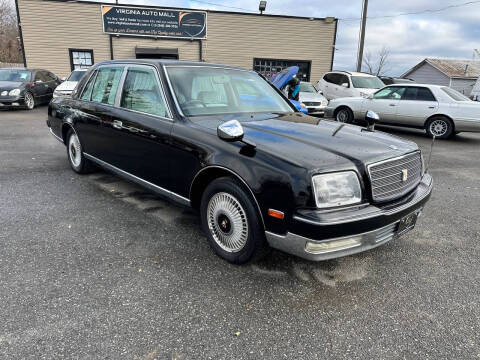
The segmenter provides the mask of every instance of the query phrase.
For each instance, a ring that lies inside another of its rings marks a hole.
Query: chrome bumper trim
[[[265,231],[267,241],[271,247],[302,258],[312,261],[322,261],[346,256],[366,251],[382,245],[398,237],[396,230],[399,220],[390,224],[375,230],[363,233],[343,237],[335,238],[319,241],[314,240],[292,233],[288,233],[285,235],[280,235]],[[355,237],[361,237],[360,244],[357,246],[320,253],[311,253],[306,250],[306,246],[307,242],[322,243],[352,238]]]
[[[53,132],[51,128],[49,128],[49,130],[52,135],[55,138],[63,144],[64,144],[64,143],[63,139],[58,136]]]

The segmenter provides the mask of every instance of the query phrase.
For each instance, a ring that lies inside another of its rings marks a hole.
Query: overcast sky
[[[375,55],[384,45],[390,50],[389,67],[389,75],[400,75],[426,57],[463,58],[471,59],[474,47],[480,49],[480,1],[470,1],[469,5],[463,5],[469,0],[370,0],[369,2],[365,49]],[[351,70],[355,69],[362,0],[268,0],[266,13],[318,17],[332,16],[339,19],[334,69]],[[203,1],[183,0],[120,0],[120,3],[133,3],[163,6],[241,11],[257,11],[259,0],[207,0]],[[413,15],[395,16],[399,14],[441,9],[448,6],[455,6],[442,11],[428,12]],[[209,3],[221,4],[229,7],[209,5]],[[379,18],[391,15],[395,17]],[[234,6],[245,10],[234,9]]]

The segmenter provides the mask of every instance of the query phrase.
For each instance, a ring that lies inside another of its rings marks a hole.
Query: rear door
[[[395,119],[398,124],[402,124],[416,126],[421,126],[423,127],[425,120],[436,112],[438,108],[438,102],[429,88],[425,87],[408,86],[402,95],[402,99],[397,103],[396,119]]]
[[[40,70],[36,70],[35,73],[34,77],[33,86],[30,88],[34,96],[37,103],[42,103],[46,101],[45,99],[48,95],[48,81],[45,76],[44,72]]]
[[[403,94],[405,90],[405,87],[397,86],[390,86],[382,89],[378,91],[374,94],[372,99],[366,99],[363,103],[364,108],[361,110],[366,111],[371,110],[377,113],[380,117],[380,122],[389,123],[394,123],[396,120],[397,107],[401,100]]]
[[[339,83],[337,97],[352,97],[350,89],[351,86],[350,81],[347,75],[343,74],[339,74],[338,85]]]

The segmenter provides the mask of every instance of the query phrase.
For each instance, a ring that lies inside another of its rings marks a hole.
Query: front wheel
[[[210,245],[218,256],[232,263],[242,264],[260,256],[268,248],[258,212],[253,204],[253,201],[241,185],[231,178],[226,177],[215,180],[207,186],[202,196],[201,205],[201,219],[202,227],[207,236]]]
[[[352,123],[353,121],[353,114],[351,110],[347,108],[344,107],[344,108],[339,109],[336,113],[335,117],[336,121],[344,123]]]
[[[454,131],[454,127],[452,122],[450,119],[443,117],[434,117],[428,121],[425,127],[427,133],[430,137],[434,137],[441,139],[447,139],[452,135]]]
[[[32,93],[28,92],[25,92],[24,98],[25,108],[28,110],[33,110],[35,106],[35,99]]]

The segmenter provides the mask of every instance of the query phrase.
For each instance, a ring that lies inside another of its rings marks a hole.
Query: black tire
[[[27,91],[26,93],[25,91],[24,97],[25,109],[28,110],[32,110],[35,108],[36,104],[35,98],[33,94],[31,92]]]
[[[83,153],[81,144],[78,138],[76,133],[70,128],[67,133],[66,142],[67,152],[67,156],[71,167],[76,173],[81,174],[85,174],[89,173],[93,171],[93,164],[87,159],[85,157]]]
[[[263,227],[260,220],[260,216],[252,198],[237,181],[229,177],[222,177],[211,182],[207,187],[202,195],[200,210],[202,228],[206,235],[209,243],[217,255],[231,263],[238,264],[243,264],[263,256],[269,249],[266,241]],[[238,241],[232,240],[237,238],[243,239]],[[223,206],[226,204],[234,206]]]
[[[427,135],[433,138],[434,136],[439,139],[447,139],[454,134],[454,126],[453,122],[449,119],[445,117],[441,116],[436,116],[429,119],[426,123],[425,128]]]
[[[349,123],[349,124],[353,123],[354,118],[353,113],[348,107],[342,107],[335,111],[335,120],[339,122],[345,123]]]

